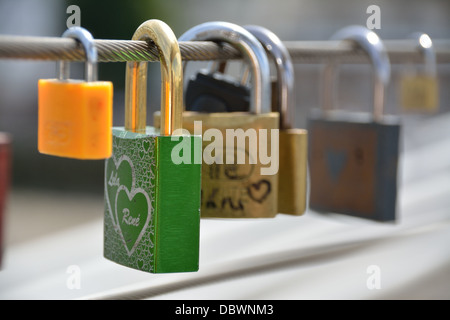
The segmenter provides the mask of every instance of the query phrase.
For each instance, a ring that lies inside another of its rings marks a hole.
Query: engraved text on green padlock
[[[145,125],[145,113],[146,99],[145,95],[147,68],[146,63],[127,63],[126,114],[126,126],[113,128],[113,156],[105,162],[105,198],[104,257],[126,266],[148,272],[157,273],[198,271],[199,253],[200,196],[201,182],[201,164],[195,164],[193,160],[189,163],[175,164],[172,160],[172,151],[179,141],[172,136],[181,123],[182,101],[182,70],[181,57],[176,39],[169,27],[161,21],[151,20],[142,24],[133,36],[133,40],[153,40],[160,50],[162,78],[162,118],[160,131]],[[201,136],[190,136],[182,138],[190,140],[192,159],[196,151],[201,153]]]

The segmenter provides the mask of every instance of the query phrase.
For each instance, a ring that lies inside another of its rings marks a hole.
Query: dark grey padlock
[[[370,56],[375,72],[374,106],[373,115],[363,115],[351,114],[330,110],[333,99],[331,86],[326,86],[325,108],[318,114],[311,116],[308,128],[309,136],[310,176],[311,180],[310,199],[310,208],[317,211],[334,212],[380,221],[391,221],[396,219],[397,173],[399,150],[400,124],[397,118],[383,115],[385,85],[389,82],[390,72],[390,63],[382,42],[375,33],[363,27],[357,26],[350,26],[339,31],[332,39],[339,40],[351,40],[360,46]],[[325,68],[328,84],[332,84],[333,66],[329,65]]]
[[[190,111],[211,113],[224,112],[248,112],[250,108],[250,87],[245,84],[245,78],[240,81],[224,73],[227,63],[214,61],[211,69],[203,69],[198,71],[189,81],[186,89],[185,98],[185,110]]]

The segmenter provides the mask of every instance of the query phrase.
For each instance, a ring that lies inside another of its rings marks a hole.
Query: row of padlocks
[[[351,26],[338,31],[332,39],[354,41],[367,53],[374,65],[374,107],[372,115],[357,116],[333,110],[330,98],[325,108],[310,117],[308,128],[294,128],[292,115],[295,85],[293,63],[283,43],[275,34],[260,26],[241,26],[223,22],[208,22],[192,28],[177,39],[168,25],[158,20],[149,20],[140,25],[131,39],[151,41],[159,48],[161,71],[161,111],[156,113],[152,127],[146,125],[147,62],[128,62],[126,66],[125,123],[123,127],[112,127],[113,83],[97,80],[97,51],[89,31],[79,27],[70,28],[62,36],[77,39],[83,45],[86,55],[86,81],[70,80],[68,62],[60,62],[58,79],[39,80],[38,150],[44,154],[79,159],[105,159],[104,256],[120,264],[147,272],[160,273],[198,271],[200,218],[274,218],[278,213],[302,216],[308,207],[318,211],[341,213],[379,221],[394,221],[396,216],[397,179],[400,133],[399,119],[383,116],[384,88],[390,78],[390,64],[382,42],[375,33],[363,27]],[[247,86],[248,74],[237,80],[224,73],[226,62],[216,63],[208,70],[199,70],[183,90],[183,66],[178,41],[211,41],[226,42],[238,49],[249,66],[253,86]],[[419,74],[406,80],[401,90],[409,91],[405,104],[413,108],[435,109],[437,102],[436,73]],[[327,90],[331,90],[334,66],[330,64],[326,69]],[[276,65],[276,80],[272,81],[270,70],[271,59]],[[233,143],[229,145],[229,135]]]

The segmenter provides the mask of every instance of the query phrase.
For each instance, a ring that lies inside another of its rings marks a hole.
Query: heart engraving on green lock
[[[108,159],[106,163],[105,170],[105,194],[106,200],[111,217],[114,226],[117,226],[116,214],[115,209],[116,198],[117,192],[120,186],[123,186],[130,190],[134,189],[135,185],[135,174],[131,159],[127,155],[122,155],[117,162],[114,156]]]
[[[115,207],[116,217],[118,224],[118,230],[127,251],[128,256],[131,256],[138,245],[146,230],[150,222],[152,214],[152,209],[150,200],[148,194],[142,188],[135,188],[130,191],[124,186],[120,186],[117,191]]]
[[[150,141],[143,141],[143,147],[145,152],[148,153],[150,149]]]

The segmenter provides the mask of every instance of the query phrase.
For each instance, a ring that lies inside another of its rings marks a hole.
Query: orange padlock
[[[97,51],[94,45],[92,35],[82,27],[71,27],[64,33],[62,37],[71,37],[81,42],[85,50],[87,59],[85,73],[86,81],[68,79],[69,69],[67,62],[60,61],[59,74],[59,79],[40,79],[38,85],[38,149],[40,153],[63,157],[81,159],[101,159],[110,158],[112,151],[112,113],[113,83],[108,81],[97,81]]]

